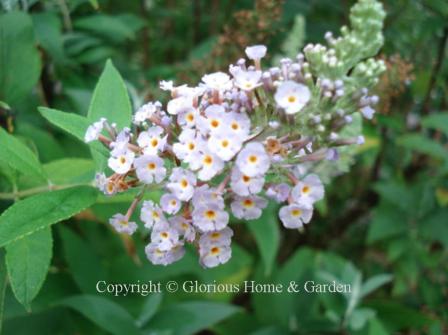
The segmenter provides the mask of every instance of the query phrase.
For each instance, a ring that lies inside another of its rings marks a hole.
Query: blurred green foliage
[[[192,249],[181,262],[167,267],[154,266],[144,260],[144,234],[132,240],[116,235],[106,224],[108,216],[126,207],[134,194],[126,194],[110,199],[99,195],[89,186],[97,166],[104,160],[101,147],[81,143],[87,123],[99,117],[107,104],[116,122],[126,123],[133,108],[150,98],[166,99],[156,91],[159,79],[175,79],[191,83],[209,70],[235,61],[245,44],[266,43],[275,57],[292,56],[307,42],[322,42],[326,31],[337,32],[348,20],[349,9],[354,1],[308,0],[162,1],[0,0],[0,210],[0,332],[7,334],[193,334],[197,333],[266,335],[271,334],[448,334],[448,124],[447,77],[448,3],[442,0],[386,1],[385,45],[380,53],[389,68],[376,89],[383,102],[375,121],[363,125],[367,142],[358,149],[355,162],[342,161],[339,171],[347,171],[351,163],[351,172],[338,176],[326,165],[321,169],[328,172],[327,196],[319,206],[319,214],[303,233],[280,229],[273,207],[260,219],[249,223],[235,222],[236,240],[231,261],[222,267],[205,270],[198,265]],[[352,284],[351,294],[309,294],[305,292],[273,294],[217,293],[169,293],[125,296],[99,295],[95,287],[97,280],[118,283],[158,282],[197,280],[202,283],[242,284],[245,280],[288,286],[289,281]]]

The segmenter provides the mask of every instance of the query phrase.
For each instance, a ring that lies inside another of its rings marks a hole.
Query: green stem
[[[14,190],[13,192],[5,193],[0,193],[0,200],[17,200],[20,198],[40,193],[45,192],[56,190],[60,190],[69,188],[77,186],[88,186],[91,184],[87,183],[77,183],[79,184],[57,185],[53,185],[41,186],[20,191]]]

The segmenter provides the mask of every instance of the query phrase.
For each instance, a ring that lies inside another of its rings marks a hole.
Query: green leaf
[[[0,247],[7,245],[10,243],[23,238],[37,231],[45,228],[55,223],[69,218],[92,205],[96,201],[97,191],[91,187],[81,186],[56,191],[52,191],[36,195],[17,202],[8,208],[0,217]]]
[[[29,15],[22,12],[11,12],[9,13],[0,15],[0,99],[13,106],[28,95],[39,79],[40,71],[40,59],[38,51],[35,44],[32,22]]]
[[[30,124],[26,122],[19,122],[16,126],[16,130],[15,132],[16,136],[24,137],[27,140],[31,140],[35,147],[40,162],[44,163],[52,161],[64,157],[65,153],[62,145],[57,139],[53,137],[51,133],[39,127]]]
[[[42,12],[32,14],[32,19],[38,43],[44,48],[47,53],[56,63],[63,64],[69,63],[66,57],[64,49],[64,42],[62,32],[62,25],[57,11],[44,11]]]
[[[32,174],[41,178],[46,179],[45,174],[35,154],[23,143],[12,135],[8,134],[4,129],[0,127],[0,160],[9,164],[13,168],[26,175]]]
[[[43,107],[37,107],[42,116],[46,119],[51,123],[61,129],[67,132],[84,142],[84,138],[86,131],[88,127],[91,123],[87,118],[73,113],[67,113],[54,109]],[[92,151],[92,154],[95,160],[99,164],[97,164],[101,169],[105,166],[99,166],[104,163],[109,155],[108,150],[100,143],[96,141],[89,144]]]
[[[97,10],[98,8],[99,10],[99,4],[97,0],[89,0],[89,1],[93,8]]]
[[[432,319],[419,310],[410,308],[396,301],[390,300],[376,300],[365,304],[377,311],[377,316],[384,324],[388,326],[389,333],[394,333],[400,329],[407,328],[417,330],[429,325],[432,323]]]
[[[418,197],[416,197],[414,192],[408,187],[398,182],[393,180],[388,181],[375,183],[374,187],[375,191],[379,193],[382,199],[384,199],[405,212],[408,212],[411,208],[412,210],[416,209],[417,201],[420,197],[420,192],[418,193]]]
[[[113,334],[120,335],[126,334],[127,335],[139,335],[140,333],[131,316],[123,307],[112,301],[103,297],[88,295],[82,295],[78,296],[75,296],[62,300],[59,304],[73,309],[80,313],[103,329]]]
[[[91,123],[95,122],[104,117],[111,123],[116,123],[118,128],[121,128],[130,126],[132,115],[132,109],[126,87],[119,73],[110,60],[108,60],[105,67],[95,88],[89,108],[88,117]],[[101,154],[94,150],[93,149],[92,154],[98,169],[102,170],[106,167],[106,163],[108,155]]]
[[[405,213],[397,209],[394,205],[385,204],[378,207],[374,210],[373,216],[369,226],[367,241],[369,244],[395,236],[405,233],[408,227],[407,222],[407,218]]]
[[[11,287],[18,301],[28,309],[31,302],[39,292],[46,277],[52,256],[52,250],[53,242],[51,233],[51,229],[47,227],[12,243],[6,246],[6,263],[9,275]]]
[[[7,276],[5,258],[3,249],[0,249],[0,335],[2,332],[2,328],[4,309],[5,296],[7,280]]]
[[[363,328],[368,320],[372,319],[375,315],[375,311],[369,308],[358,308],[360,309],[355,309],[351,315],[350,316],[348,322],[351,329],[355,330],[359,330]]]
[[[77,285],[83,292],[92,294],[97,293],[96,288],[96,283],[100,280],[106,280],[106,273],[101,263],[99,258],[91,246],[76,234],[67,228],[62,226],[60,228],[60,233],[62,238],[65,257],[69,266],[70,271]]]
[[[422,236],[431,240],[436,240],[441,242],[448,250],[448,209],[440,209],[431,214],[421,222],[418,226],[419,231]]]
[[[89,159],[75,158],[66,158],[64,159],[56,160],[44,165],[44,170],[47,174],[49,176],[49,180],[55,185],[59,185],[79,183],[89,183],[93,181],[95,176],[95,169],[93,161]]]
[[[239,308],[228,304],[211,302],[191,301],[171,305],[159,311],[151,321],[149,330],[166,331],[171,331],[171,334],[176,335],[186,335],[199,333],[202,330],[206,329],[238,312]]]
[[[130,126],[132,115],[132,109],[126,87],[119,73],[110,60],[108,60],[105,67],[95,88],[88,112],[88,118],[91,122],[95,122],[103,117],[112,123],[116,123],[118,128],[121,128]]]
[[[388,274],[380,274],[368,279],[365,283],[363,283],[361,290],[361,295],[360,293],[361,298],[366,296],[383,285],[391,281],[393,277],[392,275]]]
[[[389,333],[385,328],[383,324],[376,318],[373,318],[369,320],[368,335],[388,335]]]
[[[42,116],[54,125],[67,132],[79,139],[79,140],[84,141],[84,137],[87,129],[91,122],[85,117],[72,113],[68,113],[64,112],[54,109],[43,107],[37,107]]]
[[[423,127],[429,128],[433,128],[439,130],[441,130],[444,134],[448,136],[448,112],[443,112],[445,113],[438,113],[427,116],[426,117],[422,119],[422,123]]]
[[[156,313],[162,301],[163,296],[162,293],[154,293],[147,297],[143,305],[140,315],[137,320],[137,323],[139,327],[140,327],[146,324]]]
[[[277,211],[278,207],[273,203],[271,202],[265,211],[264,215],[259,218],[259,219],[248,222],[248,226],[250,230],[255,237],[265,268],[265,274],[268,275],[271,273],[272,269],[277,253],[280,241],[280,234],[277,219]]]
[[[114,16],[101,14],[94,15],[90,15],[79,18],[75,21],[74,26],[76,28],[79,30],[88,32],[89,35],[98,36],[111,42],[117,44],[123,43],[127,40],[131,40],[135,38],[135,33],[130,26],[125,24],[118,16]]]
[[[418,152],[424,154],[437,158],[441,159],[446,160],[448,159],[448,150],[441,144],[421,134],[408,134],[399,138],[397,141],[398,144],[407,148]]]

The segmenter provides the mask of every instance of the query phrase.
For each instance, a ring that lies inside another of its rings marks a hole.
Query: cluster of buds
[[[346,138],[339,136],[339,131],[350,122],[353,114],[359,114],[375,100],[347,76],[331,80],[314,73],[304,54],[300,53],[295,60],[282,59],[279,66],[263,70],[261,64],[267,50],[263,44],[246,48],[246,55],[253,62],[249,66],[244,58],[229,66],[229,73],[219,72],[204,75],[197,87],[177,86],[171,81],[162,81],[159,88],[170,93],[170,99],[165,106],[159,102],[150,102],[138,109],[134,115],[132,128],[119,129],[102,118],[88,128],[85,137],[86,142],[100,140],[110,151],[108,166],[114,172],[109,176],[99,173],[96,181],[99,189],[109,196],[135,187],[140,190],[126,214],[115,214],[109,222],[118,232],[132,235],[138,228],[138,224],[130,219],[136,209],[140,208],[140,219],[150,231],[150,241],[145,250],[148,258],[154,264],[168,265],[183,257],[186,243],[191,243],[198,251],[200,264],[205,267],[214,267],[228,261],[231,256],[231,239],[234,233],[229,226],[232,214],[236,219],[251,220],[260,218],[269,200],[280,203],[279,218],[285,228],[300,229],[311,220],[315,203],[324,197],[324,187],[318,175],[313,172],[313,163],[338,160],[338,151],[341,146],[363,143],[362,135]],[[144,199],[149,187],[164,190],[159,202]],[[358,97],[352,92],[363,92]]]

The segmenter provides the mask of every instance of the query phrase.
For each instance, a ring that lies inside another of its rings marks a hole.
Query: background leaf
[[[271,202],[264,212],[261,218],[247,222],[247,224],[251,232],[255,237],[265,268],[265,274],[270,275],[276,257],[280,241],[280,236],[278,223],[276,219],[277,218],[278,206]]]
[[[134,321],[127,311],[119,305],[112,301],[103,297],[88,295],[81,295],[68,298],[63,300],[59,304],[73,309],[80,313],[103,329],[113,334],[120,335],[126,334],[127,335],[138,335],[140,333],[134,322]]]
[[[162,293],[153,293],[147,297],[144,303],[141,311],[139,316],[137,320],[137,324],[141,327],[147,323],[156,313],[162,301],[163,295]]]
[[[24,174],[32,174],[41,178],[45,179],[46,177],[40,164],[35,154],[23,143],[12,135],[8,134],[3,128],[0,128],[0,159],[5,162],[7,162],[10,166]]]
[[[159,311],[151,321],[150,326],[148,330],[167,331],[171,331],[173,335],[184,335],[195,334],[202,330],[206,329],[238,312],[239,308],[228,304],[209,302],[191,301],[169,306]]]
[[[33,26],[30,16],[22,12],[11,12],[9,13],[0,15],[0,99],[13,106],[22,99],[26,97],[37,82],[40,74],[40,58],[34,40]]]
[[[90,187],[84,186],[79,186],[57,191],[53,191],[39,194],[17,202],[0,215],[0,247],[25,237],[39,230],[66,219],[89,207],[95,202],[97,194],[96,190]]]
[[[0,335],[2,332],[3,316],[4,312],[5,294],[7,282],[7,276],[5,259],[4,250],[0,248]]]
[[[448,135],[448,112],[443,112],[445,113],[437,113],[427,116],[426,117],[422,119],[422,125],[427,128],[431,128],[441,130],[447,137]]]
[[[38,293],[46,277],[51,260],[53,243],[50,227],[47,227],[12,243],[6,246],[6,261],[11,287],[18,301],[28,309],[31,302]]]
[[[96,283],[100,280],[107,280],[106,273],[102,265],[98,256],[93,248],[76,234],[67,228],[62,226],[59,229],[63,244],[65,257],[69,266],[70,271],[76,283],[84,293],[89,293],[93,294],[97,293],[96,288]]]
[[[393,277],[392,275],[388,274],[382,274],[369,278],[362,286],[360,295],[363,297],[367,295],[383,285],[391,281]]]
[[[421,134],[408,134],[404,135],[398,139],[398,144],[403,146],[409,149],[441,159],[448,159],[448,149],[447,149],[439,143]]]

